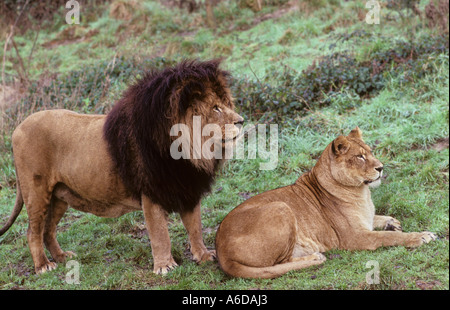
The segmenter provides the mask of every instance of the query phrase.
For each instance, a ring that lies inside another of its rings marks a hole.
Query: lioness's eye
[[[223,111],[216,105],[216,107],[215,105],[213,109],[215,109],[213,110],[220,113],[221,112]]]
[[[361,159],[365,161],[365,156],[363,155],[359,155],[357,156],[360,160]]]

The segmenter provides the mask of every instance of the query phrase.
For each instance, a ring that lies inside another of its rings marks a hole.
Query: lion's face
[[[373,187],[378,186],[381,181],[383,166],[381,162],[372,154],[370,147],[366,145],[362,139],[362,132],[357,126],[347,137],[343,136],[340,136],[333,141],[331,146],[332,150],[331,173],[334,179],[340,183],[347,186],[359,186],[364,184]]]
[[[233,143],[240,134],[243,122],[243,118],[234,111],[234,105],[230,95],[225,96],[223,99],[214,94],[210,94],[203,102],[198,102],[197,105],[201,106],[202,115],[203,127],[207,124],[217,124],[220,128],[220,137],[216,135],[219,140],[214,142],[220,143],[223,149],[227,143]],[[206,138],[210,137],[214,138],[211,131],[211,135],[205,135]]]
[[[186,118],[192,118],[194,116],[201,116],[202,142],[202,146],[207,139],[219,146],[220,144],[223,149],[228,144],[233,144],[240,133],[243,122],[243,118],[234,111],[234,106],[231,95],[227,94],[221,98],[212,92],[208,92],[208,94],[203,100],[197,100],[193,106],[187,111]],[[186,119],[186,123],[190,121]]]
[[[243,118],[234,111],[234,105],[229,91],[226,87],[224,92],[219,96],[211,89],[207,90],[202,98],[194,99],[189,106],[180,121],[181,124],[187,125],[186,130],[190,133],[172,136],[172,140],[177,140],[190,147],[182,148],[183,158],[188,159],[196,166],[205,170],[209,170],[214,169],[216,159],[220,160],[226,158],[225,150],[232,149],[232,146],[240,135],[243,122]]]

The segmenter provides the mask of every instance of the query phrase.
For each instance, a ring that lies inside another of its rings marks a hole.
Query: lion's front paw
[[[384,230],[389,231],[402,231],[402,227],[400,221],[394,218],[389,218],[391,219],[387,220],[385,225]]]
[[[67,252],[62,252],[61,254],[53,256],[54,255],[52,255],[55,261],[60,263],[65,262],[68,258],[72,258],[77,256],[74,252],[70,251],[65,251]]]
[[[153,273],[160,275],[164,275],[178,266],[178,265],[173,259],[169,262],[164,264],[157,264],[155,263],[153,271]]]
[[[50,271],[56,269],[57,265],[56,263],[52,262],[47,262],[41,266],[36,266],[35,269],[36,274],[40,275],[41,274],[46,273],[44,272]]]
[[[216,251],[214,250],[209,250],[205,249],[204,251],[193,254],[193,260],[199,264],[208,261],[214,261],[216,258]]]

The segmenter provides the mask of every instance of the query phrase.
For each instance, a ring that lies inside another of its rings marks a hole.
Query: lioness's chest
[[[349,206],[343,208],[344,213],[351,228],[358,229],[362,228],[368,230],[373,230],[373,224],[375,213],[375,208],[369,194],[369,197],[366,196],[359,200],[355,201]]]

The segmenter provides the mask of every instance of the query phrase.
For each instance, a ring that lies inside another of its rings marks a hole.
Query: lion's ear
[[[341,135],[342,136],[337,137],[332,143],[332,150],[335,155],[342,155],[346,153],[349,149],[350,147],[350,143],[347,139],[346,137]]]
[[[354,129],[349,133],[348,137],[351,138],[361,139],[362,141],[362,132],[358,126],[356,126],[355,129]]]

